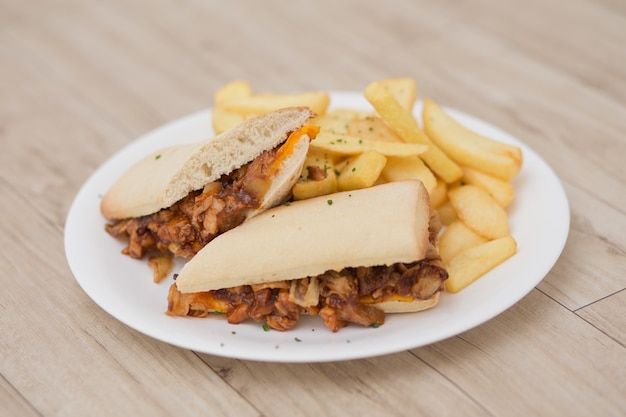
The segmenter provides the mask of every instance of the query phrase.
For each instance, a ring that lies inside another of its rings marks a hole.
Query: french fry
[[[360,111],[349,109],[336,109],[328,111],[326,114],[317,117],[312,120],[311,123],[320,127],[322,132],[329,132],[339,134],[348,134],[350,124],[356,120],[364,119],[373,115],[373,112],[369,111]]]
[[[309,153],[306,158],[300,178],[292,188],[293,197],[296,201],[333,193],[337,191],[337,177],[335,172],[335,168],[333,160],[323,153]],[[320,179],[311,176],[311,170],[317,170],[318,173],[323,171],[324,177]]]
[[[417,179],[421,181],[429,193],[430,194],[437,184],[437,180],[434,175],[418,156],[408,156],[406,157],[388,157],[387,162],[382,172],[383,177],[390,182],[411,179]]]
[[[398,143],[402,141],[393,130],[389,128],[381,118],[377,116],[370,116],[363,118],[358,118],[354,120],[348,125],[347,134],[352,136],[356,136],[364,139]]]
[[[221,107],[222,104],[231,100],[248,97],[252,96],[253,92],[251,87],[247,81],[237,80],[226,84],[218,89],[214,94],[214,100],[215,106],[212,112],[212,126],[215,134],[219,134],[239,124],[248,117],[246,114],[229,111]]]
[[[424,103],[422,116],[425,132],[441,149],[460,165],[464,165],[505,180],[513,178],[521,170],[522,160],[522,150],[518,147],[496,141],[469,130],[447,114],[434,100],[426,99]]]
[[[401,104],[379,83],[375,82],[368,85],[365,91],[365,96],[385,122],[406,142],[423,144],[428,146],[428,150],[421,155],[421,157],[434,173],[448,183],[458,180],[462,175],[462,171],[460,167],[437,146],[433,143],[421,129],[418,123],[410,112],[403,108]]]
[[[505,207],[509,205],[513,198],[514,192],[512,184],[509,182],[493,176],[484,173],[473,168],[466,167],[462,167],[463,173],[463,181],[468,184],[475,185],[485,190],[497,203],[503,207]]]
[[[458,292],[512,256],[517,252],[517,244],[513,237],[506,236],[501,238],[494,240],[466,249],[455,256],[449,261],[446,268],[449,276],[445,283],[446,291],[453,293]]]
[[[417,86],[415,80],[409,77],[400,77],[398,78],[392,78],[379,81],[379,82],[398,102],[403,108],[409,112],[413,111],[414,104],[417,98]]]
[[[444,204],[447,200],[447,195],[448,187],[446,183],[440,179],[436,178],[436,184],[434,188],[430,192],[430,205],[431,209],[435,210]]]
[[[215,107],[212,112],[212,125],[215,135],[222,133],[239,124],[245,120],[245,115],[237,113],[227,111],[220,107]]]
[[[437,208],[437,211],[442,225],[447,226],[451,224],[458,219],[458,215],[456,211],[452,205],[449,200],[447,200]]]
[[[444,266],[446,266],[452,258],[462,251],[471,247],[477,246],[488,241],[485,237],[479,235],[466,226],[461,220],[454,220],[444,231],[439,240],[439,253],[442,259]]]
[[[324,131],[320,131],[315,140],[311,142],[310,148],[318,152],[322,151],[340,155],[353,155],[362,153],[368,151],[375,151],[386,156],[407,156],[423,154],[427,150],[426,146],[417,143],[391,142],[371,140],[353,136],[336,134]]]
[[[338,174],[337,181],[338,190],[342,191],[358,189],[370,187],[376,183],[386,163],[387,159],[384,155],[375,151],[365,151],[357,156],[348,158],[340,164],[337,165]]]
[[[247,97],[234,98],[234,99],[221,103],[221,107],[227,111],[245,114],[262,114],[282,108],[296,106],[308,106],[315,113],[320,116],[325,114],[330,101],[330,97],[328,93],[323,91],[309,92],[297,94],[280,95],[274,94],[258,94]]]
[[[446,226],[439,240],[439,253],[449,274],[445,284],[447,291],[458,292],[517,252],[517,244],[511,236],[505,208],[512,202],[514,190],[509,180],[520,171],[523,157],[520,148],[493,140],[470,131],[443,111],[433,100],[425,99],[422,115],[422,128],[412,113],[418,86],[412,78],[401,77],[382,80],[369,84],[363,93],[374,110],[340,109],[327,110],[331,98],[325,91],[286,95],[268,94],[255,94],[246,81],[234,81],[223,86],[214,94],[213,127],[218,134],[240,123],[247,118],[283,107],[307,105],[319,115],[308,122],[322,129],[311,144],[300,178],[292,189],[293,199],[300,200],[346,190],[370,187],[381,183],[412,178],[422,181],[429,193],[431,210],[435,210],[442,225]],[[167,267],[166,260],[154,259],[152,263],[155,279],[160,279]]]
[[[475,232],[489,239],[496,239],[509,235],[509,227],[507,214],[503,208],[485,191],[479,187],[472,185],[465,185],[453,188],[448,191],[448,197],[458,216],[467,226]]]
[[[214,98],[215,106],[218,107],[222,104],[231,100],[246,97],[252,97],[253,91],[250,85],[247,81],[236,80],[226,84],[217,90],[214,94]]]

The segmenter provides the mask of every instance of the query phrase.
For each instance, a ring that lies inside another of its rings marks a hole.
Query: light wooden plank
[[[0,415],[5,416],[18,416],[23,417],[40,416],[37,412],[4,378],[0,376]]]
[[[3,286],[11,289],[0,293],[2,340],[0,344],[0,372],[23,397],[44,415],[141,415],[145,413],[156,416],[205,413],[209,404],[212,415],[229,415],[255,416],[260,414],[191,352],[166,345],[129,329],[95,306],[79,287],[66,265],[62,242],[62,229],[41,216],[37,209],[5,182],[0,180],[0,213],[6,213],[13,207],[21,207],[13,221],[22,225],[18,231],[12,223],[0,222],[0,247],[12,248],[10,253],[0,252],[0,263]]]
[[[37,19],[36,24],[5,27],[3,37],[18,57],[30,64],[31,71],[29,75],[42,78],[63,89],[83,104],[88,103],[92,111],[98,111],[119,129],[130,132],[126,143],[150,129],[189,113],[208,107],[212,104],[212,93],[204,70],[196,65],[194,59],[185,59],[188,55],[170,43],[164,42],[168,34],[160,34],[164,39],[160,39],[154,32],[159,30],[138,17],[130,19],[123,8],[108,8],[104,2],[101,6],[77,7],[65,13],[54,13]],[[154,44],[152,48],[146,48],[145,44]]]
[[[626,383],[626,374],[623,366],[626,362],[626,348],[570,312],[540,292],[535,290],[517,304],[496,318],[459,336],[425,348],[414,350],[415,354],[435,368],[445,377],[455,382],[459,388],[474,398],[491,414],[513,416],[546,415],[595,415],[616,416],[625,414],[626,408],[622,393]]]
[[[329,415],[338,416],[356,416],[406,415],[417,416],[448,415],[484,416],[486,411],[464,392],[429,366],[407,352],[363,360],[332,363],[310,364],[280,364],[253,362],[224,359],[202,354],[203,359],[216,372],[222,375],[225,380],[266,415],[313,416]],[[267,393],[280,393],[278,397]]]
[[[619,292],[576,311],[575,313],[590,323],[624,346],[626,346],[626,289]],[[626,372],[625,366],[622,363],[622,369]]]
[[[625,166],[617,161],[626,153],[626,144],[614,126],[622,124],[626,131],[626,118],[612,123],[606,118],[617,108],[615,101],[590,88],[580,85],[511,45],[462,26],[456,26],[459,38],[437,38],[409,49],[433,64],[424,76],[428,83],[421,83],[426,95],[436,98],[443,97],[440,102],[475,115],[509,132],[527,144],[551,165],[564,182],[571,204],[572,226],[570,241],[576,241],[575,245],[568,245],[562,259],[541,285],[542,289],[573,310],[614,293],[626,286],[626,276],[614,264],[626,264],[624,253],[626,249],[625,224],[621,219],[626,201],[626,175],[617,175]],[[562,95],[573,94],[581,98],[566,107],[553,105]],[[400,65],[404,57],[398,53],[390,62]],[[542,91],[541,99],[537,98],[536,91]],[[611,144],[605,148],[605,140]],[[588,145],[595,141],[593,148]]]
[[[561,258],[547,277],[538,287],[567,307],[574,310],[615,293],[626,288],[626,224],[623,220],[623,212],[607,205],[575,187],[567,186],[567,190],[572,210],[571,228],[568,240]]]
[[[584,0],[575,0],[568,2],[568,7],[552,2],[533,2],[533,7],[528,7],[528,2],[517,0],[510,2],[500,2],[494,7],[487,1],[482,1],[483,5],[489,4],[491,13],[479,16],[479,24],[494,35],[538,58],[544,63],[566,74],[580,83],[602,92],[603,94],[620,102],[626,93],[626,76],[620,63],[626,59],[626,51],[620,47],[626,40],[626,32],[620,29],[626,24],[624,16],[600,5],[596,1]],[[505,19],[510,13],[511,7],[517,9],[514,18]],[[543,15],[541,21],[535,19],[538,13]],[[576,36],[564,36],[574,32]],[[524,32],[523,38],[517,35]],[[586,59],[579,59],[583,54]],[[556,26],[559,30],[553,31]]]

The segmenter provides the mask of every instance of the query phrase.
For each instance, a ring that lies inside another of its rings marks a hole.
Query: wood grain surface
[[[388,1],[306,1],[96,0],[0,0],[0,275],[0,416],[161,415],[261,416],[436,415],[491,416],[626,416],[626,195],[626,3],[620,0]],[[435,344],[395,354],[366,359],[320,364],[276,364],[227,359],[174,347],[134,331],[107,314],[82,291],[67,265],[63,244],[64,227],[70,204],[83,183],[103,162],[139,136],[170,121],[213,105],[214,90],[232,79],[246,79],[256,91],[362,90],[370,81],[397,76],[415,77],[421,95],[474,115],[514,135],[535,150],[560,177],[571,206],[571,229],[563,254],[544,280],[517,304],[483,325]]]

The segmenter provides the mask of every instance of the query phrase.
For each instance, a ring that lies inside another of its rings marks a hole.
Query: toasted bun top
[[[197,190],[253,160],[263,152],[276,146],[285,140],[290,132],[296,130],[306,123],[314,114],[308,107],[289,107],[248,119],[239,125],[211,139],[197,143],[175,146],[160,150],[149,155],[126,171],[116,183],[110,188],[101,201],[101,213],[108,219],[119,219],[137,217],[154,213],[173,204],[192,191]]]
[[[318,275],[329,270],[339,270],[345,267],[388,265],[399,262],[411,262],[423,259],[428,245],[428,229],[430,216],[429,197],[423,184],[416,180],[389,183],[366,189],[344,192],[295,202],[270,209],[249,220],[242,225],[219,236],[202,249],[196,256],[183,267],[175,282],[180,292],[199,292],[242,285],[294,279]]]

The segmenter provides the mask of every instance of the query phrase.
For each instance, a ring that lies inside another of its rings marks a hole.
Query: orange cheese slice
[[[274,160],[270,169],[270,174],[275,174],[284,160],[293,153],[295,144],[299,142],[302,135],[306,134],[310,139],[314,139],[319,132],[320,126],[306,125],[291,133],[288,138],[277,151],[275,160]]]

